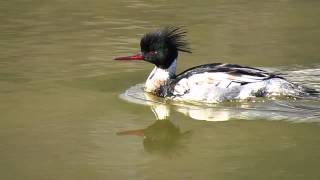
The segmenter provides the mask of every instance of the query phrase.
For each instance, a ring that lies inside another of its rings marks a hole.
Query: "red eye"
[[[157,54],[157,51],[149,51],[148,53],[149,55],[153,55]]]

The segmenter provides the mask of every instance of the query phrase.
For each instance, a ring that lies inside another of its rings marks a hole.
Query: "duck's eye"
[[[157,51],[149,51],[148,54],[151,55],[156,55],[157,53]]]

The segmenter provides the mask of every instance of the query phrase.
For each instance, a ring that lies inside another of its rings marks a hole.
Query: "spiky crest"
[[[190,49],[189,45],[185,39],[185,38],[187,31],[180,26],[168,26],[154,32],[146,33],[143,37],[140,43],[142,49],[146,51],[150,51],[155,50],[149,45],[156,44],[160,45],[158,44],[169,46],[169,47],[177,49],[179,51],[191,53],[191,49]]]

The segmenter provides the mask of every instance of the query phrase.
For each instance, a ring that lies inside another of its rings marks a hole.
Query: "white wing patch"
[[[250,83],[259,84],[256,88],[252,88],[252,90],[256,90],[263,87],[265,83],[263,80],[267,77],[262,77],[246,75],[242,75],[238,76],[221,72],[204,72],[206,73],[196,74],[187,78],[182,79],[175,85],[173,94],[177,97],[174,98],[179,101],[179,98],[183,99],[187,99],[193,101],[220,102],[226,100],[240,98],[247,98],[251,95],[251,91],[243,87],[247,86],[242,84]]]
[[[213,87],[222,88],[232,88],[237,86],[241,86],[242,83],[249,83],[262,81],[266,77],[261,77],[246,75],[237,76],[225,73],[220,72],[216,72],[212,73],[204,72],[206,73],[196,74],[188,78],[184,78],[179,81],[176,85],[174,90],[176,94],[180,94],[181,95],[187,92],[191,89],[197,88],[197,86],[200,87],[208,89],[209,88],[215,88]]]

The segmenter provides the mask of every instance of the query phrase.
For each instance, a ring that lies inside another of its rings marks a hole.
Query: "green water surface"
[[[69,180],[128,179],[132,180],[165,179],[271,180],[320,180],[320,117],[319,112],[320,102],[316,100],[306,103],[298,101],[299,107],[293,105],[280,110],[278,106],[268,105],[266,109],[272,109],[262,116],[260,110],[243,115],[242,110],[237,109],[238,105],[228,105],[208,110],[216,121],[196,120],[194,114],[173,108],[168,119],[159,121],[155,117],[149,106],[133,103],[124,100],[118,96],[133,86],[144,82],[153,66],[143,62],[116,62],[112,60],[115,56],[127,55],[139,51],[139,39],[144,33],[166,25],[183,25],[188,31],[188,38],[193,54],[179,54],[178,71],[203,63],[224,62],[246,65],[284,72],[289,80],[310,86],[319,87],[320,55],[320,1],[281,0],[277,1],[234,1],[212,0],[200,1],[136,0],[3,0],[0,3],[0,180]],[[235,107],[239,113],[229,110],[230,106]],[[196,115],[205,115],[202,111]]]

